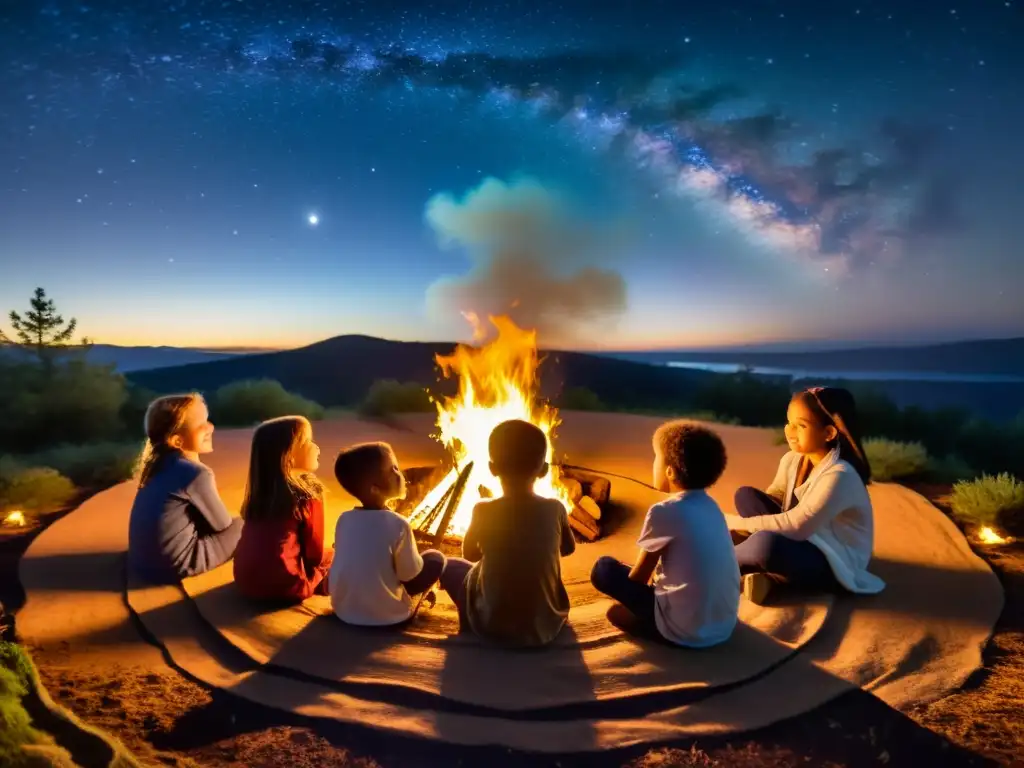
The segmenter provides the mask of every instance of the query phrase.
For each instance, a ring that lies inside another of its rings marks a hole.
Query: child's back
[[[403,582],[411,580],[421,572],[425,563],[418,550],[410,524],[405,518],[387,509],[354,508],[339,516],[336,530],[334,559],[330,569],[328,586],[333,608],[337,616],[347,623],[368,626],[382,626],[400,623],[409,618],[412,610],[412,599]]]
[[[515,646],[540,646],[552,641],[565,623],[569,612],[569,600],[561,578],[560,559],[563,541],[569,536],[566,512],[560,501],[530,495],[512,498],[508,496],[479,504],[474,511],[470,535],[483,556],[469,573],[466,583],[466,616],[474,632],[489,639]]]
[[[652,507],[649,511],[638,543],[641,548],[654,550],[664,547],[654,577],[656,605],[655,619],[660,635],[679,644],[694,647],[712,646],[728,639],[736,625],[740,593],[740,576],[733,544],[725,519],[717,503],[704,490],[689,490],[678,494]]]

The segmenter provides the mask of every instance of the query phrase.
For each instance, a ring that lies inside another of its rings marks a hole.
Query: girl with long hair
[[[324,547],[323,486],[314,474],[318,467],[320,449],[313,440],[312,428],[308,420],[299,416],[286,416],[264,422],[255,431],[252,443],[248,479],[241,514],[246,523],[234,560],[235,583],[242,594],[253,599],[291,601],[302,601],[315,594],[327,595],[327,576],[335,551]]]
[[[148,407],[144,423],[147,441],[140,461],[137,492],[130,515],[128,557],[130,566],[143,577],[158,583],[169,583],[215,568],[231,558],[241,534],[242,521],[231,516],[221,500],[212,471],[201,462],[200,456],[213,450],[213,427],[205,401],[198,393],[187,393],[156,398]]]
[[[886,584],[867,570],[873,550],[873,510],[866,486],[871,478],[870,467],[863,448],[854,397],[846,388],[815,387],[795,394],[790,402],[785,433],[790,450],[781,460],[775,479],[765,492],[748,486],[738,489],[735,500],[737,514],[725,516],[730,529],[737,533],[736,557],[744,575],[744,593],[755,603],[764,603],[774,583],[783,582],[814,589],[828,589],[837,586],[850,592],[870,594],[880,592]]]

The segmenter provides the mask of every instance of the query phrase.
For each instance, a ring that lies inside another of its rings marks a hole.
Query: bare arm
[[[471,517],[471,522],[463,538],[462,551],[463,557],[470,562],[478,562],[482,557],[482,551],[480,547],[479,536],[479,512],[484,508],[485,504],[479,504],[474,507]]]
[[[570,525],[568,521],[568,514],[562,506],[560,553],[563,557],[573,554],[576,548],[576,542]]]
[[[662,551],[650,552],[641,549],[634,565],[629,574],[629,579],[642,584],[648,584],[655,569],[662,555]]]

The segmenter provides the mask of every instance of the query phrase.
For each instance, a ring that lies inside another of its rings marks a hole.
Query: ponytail
[[[847,389],[827,387],[815,387],[798,394],[805,404],[818,414],[824,424],[834,426],[837,432],[835,443],[838,447],[840,458],[848,462],[855,470],[866,485],[871,481],[871,468],[862,444],[860,427],[853,395]]]
[[[159,470],[165,458],[178,451],[170,444],[170,439],[181,431],[185,423],[189,409],[193,404],[202,400],[198,392],[178,395],[170,395],[158,398],[150,403],[145,414],[144,426],[147,439],[137,463],[138,469],[137,479],[140,487],[145,486]]]

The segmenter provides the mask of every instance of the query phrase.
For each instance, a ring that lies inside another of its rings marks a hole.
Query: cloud
[[[426,205],[425,219],[435,232],[442,247],[464,249],[472,264],[467,274],[438,280],[428,289],[428,305],[433,312],[449,317],[470,313],[482,318],[492,315],[509,315],[519,326],[537,329],[542,344],[567,344],[610,326],[627,308],[626,285],[620,273],[597,266],[607,234],[594,222],[574,212],[563,196],[534,180],[524,179],[508,184],[490,177],[459,199],[447,192],[433,196]]]

